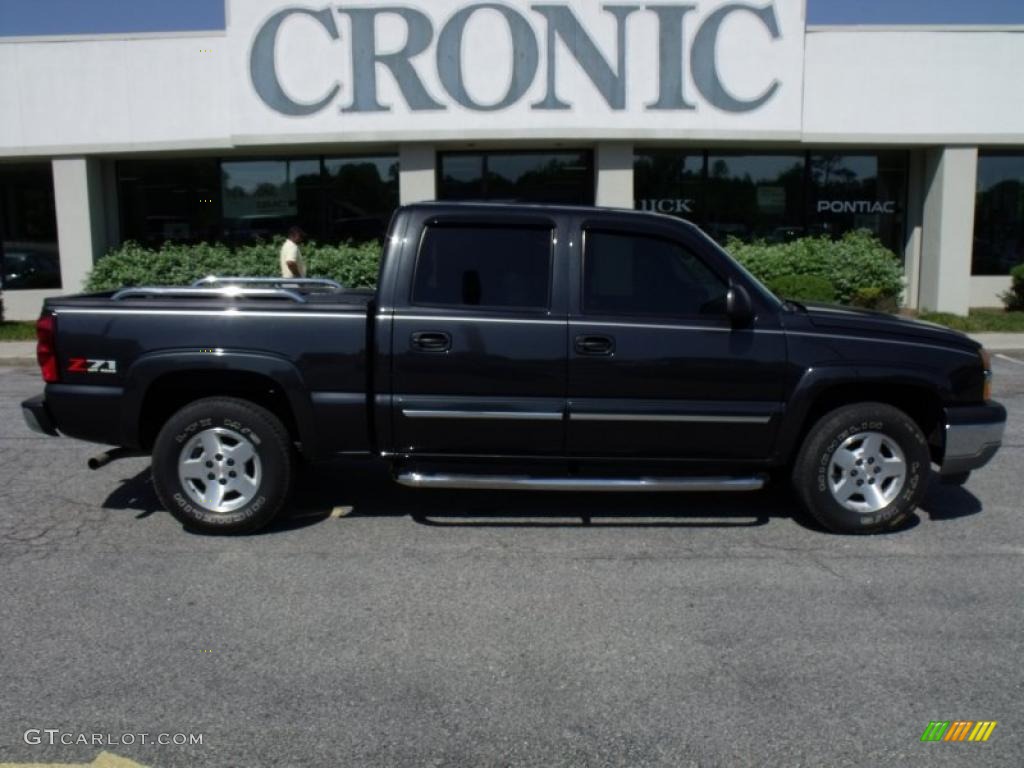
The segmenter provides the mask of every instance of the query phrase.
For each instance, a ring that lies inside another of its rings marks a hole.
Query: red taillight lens
[[[45,382],[54,383],[59,381],[59,370],[55,344],[56,330],[56,317],[51,314],[43,314],[36,323],[37,339],[37,359]]]

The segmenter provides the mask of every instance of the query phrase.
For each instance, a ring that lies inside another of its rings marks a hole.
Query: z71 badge
[[[94,360],[82,358],[71,358],[69,361],[68,372],[72,373],[101,374],[117,374],[117,363],[113,360]]]

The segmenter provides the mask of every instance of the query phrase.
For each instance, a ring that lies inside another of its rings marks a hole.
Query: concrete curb
[[[36,359],[36,343],[33,341],[26,341],[22,342],[0,342],[0,366],[10,367],[19,366],[34,366],[37,364]]]

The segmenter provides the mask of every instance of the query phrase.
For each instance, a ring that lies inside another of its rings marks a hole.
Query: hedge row
[[[283,240],[273,241],[233,249],[221,244],[179,245],[167,243],[159,250],[149,249],[130,241],[98,261],[86,281],[86,290],[95,292],[115,290],[123,287],[167,285],[187,285],[207,275],[258,277],[280,276],[279,253]],[[308,243],[301,247],[309,276],[333,278],[348,287],[372,287],[376,284],[381,247],[376,243],[330,246]]]
[[[1002,298],[1008,311],[1024,311],[1024,262],[1011,270],[1012,286],[1010,290],[1003,294]]]
[[[807,238],[784,244],[746,243],[734,239],[727,245],[732,254],[773,291],[786,298],[896,309],[903,289],[903,276],[900,261],[870,234],[855,231],[836,241],[826,238]],[[167,244],[156,252],[130,241],[98,262],[87,280],[87,291],[105,291],[140,285],[186,285],[206,275],[239,276],[278,276],[280,240],[233,249],[226,246],[204,244],[193,246]],[[310,276],[332,278],[349,287],[373,287],[377,278],[380,249],[378,244],[328,246],[312,243],[302,246]]]
[[[834,302],[849,305],[894,310],[898,307],[905,286],[901,261],[871,234],[864,231],[852,231],[836,241],[826,237],[805,238],[782,244],[746,243],[732,238],[726,249],[751,272],[777,294],[795,300]]]

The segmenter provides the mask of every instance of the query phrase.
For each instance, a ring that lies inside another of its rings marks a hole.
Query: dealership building
[[[816,25],[804,0],[693,0],[645,2],[432,0],[428,3],[229,0],[217,29],[27,34],[36,30],[0,30],[0,241],[3,251],[4,300],[9,320],[33,318],[45,297],[79,290],[96,259],[126,241],[243,243],[280,234],[297,223],[319,242],[378,239],[397,205],[431,199],[547,202],[638,208],[691,219],[723,243],[730,237],[774,241],[868,229],[905,262],[907,306],[965,314],[970,307],[998,306],[1012,267],[1024,260],[1024,23],[959,25]]]

